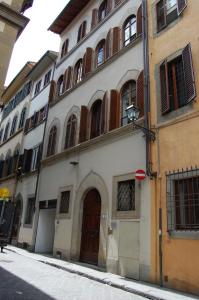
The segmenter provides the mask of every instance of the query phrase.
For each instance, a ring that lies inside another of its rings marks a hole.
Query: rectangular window
[[[28,199],[26,212],[25,223],[26,225],[30,225],[32,224],[35,208],[35,198],[33,197],[29,198]]]
[[[50,82],[51,76],[51,71],[53,70],[49,70],[45,75],[44,80],[44,87]]]
[[[117,210],[120,211],[128,211],[135,210],[135,180],[125,180],[127,181],[122,181],[118,182],[117,197]]]
[[[61,214],[65,214],[69,213],[70,196],[70,191],[64,191],[62,192],[61,193],[60,206],[59,213]]]
[[[175,230],[173,231],[194,231],[199,230],[199,169],[194,169],[196,170],[192,170],[184,172],[178,172],[171,174],[167,175],[167,204],[168,226],[169,231]]]
[[[181,8],[182,3],[179,4],[179,3],[179,0],[160,0],[156,5],[156,11],[157,25],[157,29],[158,33],[160,31],[176,19],[177,19],[181,12],[182,12],[179,8],[179,6],[180,4],[180,9]],[[186,1],[182,1],[184,2],[183,7],[183,11],[186,6]]]
[[[165,60],[160,66],[160,75],[161,93],[162,115],[167,113],[178,109],[188,104],[195,98],[196,94],[195,81],[193,69],[192,57],[191,52],[191,47],[189,43],[182,51],[180,55],[170,61]]]
[[[44,107],[40,109],[38,119],[38,123],[40,123],[46,118],[47,110],[47,105],[45,106]]]
[[[36,95],[40,92],[41,84],[41,80],[38,82],[37,83],[35,87],[35,91],[34,95]]]

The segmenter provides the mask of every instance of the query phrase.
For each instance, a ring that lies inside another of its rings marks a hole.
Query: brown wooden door
[[[100,231],[100,226],[101,204],[101,199],[99,194],[97,190],[93,189],[94,190],[89,191],[86,196],[84,201],[83,208],[82,232],[81,242],[80,259],[81,261],[93,264],[98,264],[99,241]]]

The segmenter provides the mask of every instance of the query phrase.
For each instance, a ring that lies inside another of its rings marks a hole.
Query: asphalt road
[[[5,249],[5,253],[0,253],[0,300],[69,300],[144,300],[145,298],[114,288],[108,285],[102,284],[78,275],[67,272],[20,255],[9,251]]]

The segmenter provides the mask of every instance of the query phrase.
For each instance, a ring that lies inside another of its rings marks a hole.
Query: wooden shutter
[[[39,119],[39,113],[41,112],[37,111],[39,112],[35,112],[34,115],[34,121],[32,122],[34,122],[33,126],[36,127],[38,123]]]
[[[165,27],[166,25],[166,13],[165,8],[166,10],[166,4],[165,0],[161,0],[156,4],[156,8],[157,22],[157,31],[159,31]]]
[[[186,102],[187,104],[190,102],[195,98],[196,94],[195,80],[194,76],[192,58],[191,49],[191,45],[189,44],[183,49],[182,53],[183,63],[185,79],[186,89]]]
[[[56,89],[56,82],[53,80],[52,79],[50,86],[49,99],[49,103],[52,103],[55,97]]]
[[[91,72],[92,70],[92,62],[93,54],[93,50],[92,48],[88,48],[87,47],[86,52],[83,59],[83,75],[85,76]]]
[[[26,134],[28,132],[30,119],[29,117],[28,119],[26,119],[24,130],[24,134]]]
[[[85,20],[82,24],[82,39],[86,34],[86,29],[87,23]]]
[[[71,85],[72,72],[72,68],[70,65],[65,72],[64,77],[64,91],[68,91],[66,90],[70,89]]]
[[[143,35],[142,34],[142,6],[141,4],[139,8],[138,8],[136,20],[137,28],[137,36]]]
[[[42,150],[43,146],[42,148],[42,142],[39,146],[38,154],[37,154],[36,169],[38,169],[39,168],[41,159],[42,157]]]
[[[88,123],[88,108],[85,106],[81,106],[81,111],[80,126],[79,139],[79,143],[83,142],[87,140]]]
[[[23,173],[26,173],[30,171],[32,159],[32,149],[24,149],[24,157],[23,166],[22,170],[23,168]]]
[[[107,14],[109,14],[112,8],[112,1],[114,0],[107,0]]]
[[[105,45],[105,58],[108,59],[111,55],[111,36],[112,30],[110,29],[107,35]]]
[[[2,178],[3,173],[4,161],[2,159],[0,162],[0,178]]]
[[[92,14],[91,29],[92,29],[97,25],[98,17],[98,9],[94,9],[92,10]]]
[[[104,96],[102,101],[101,116],[101,134],[105,133],[107,130],[107,91]]]
[[[168,77],[167,62],[165,61],[161,64],[160,69],[160,76],[161,94],[161,100],[162,108],[161,106],[162,114],[164,114],[170,111],[170,101],[169,96],[168,81]]]
[[[140,110],[140,117],[144,116],[144,73],[142,70],[139,75],[137,80],[136,93],[136,102],[137,106]]]
[[[120,103],[119,94],[117,90],[111,90],[110,93],[110,112],[109,125],[109,129],[110,131],[119,127],[120,109]]]
[[[183,12],[187,5],[187,0],[177,0],[178,14],[179,15]]]
[[[113,34],[112,49],[112,54],[114,55],[116,53],[120,50],[120,28],[118,27],[114,27],[113,30]]]

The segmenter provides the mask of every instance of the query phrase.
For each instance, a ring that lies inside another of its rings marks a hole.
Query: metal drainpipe
[[[38,215],[36,219],[35,230],[33,234],[33,251],[35,251],[36,238],[37,234],[38,224],[39,217]],[[49,111],[49,104],[48,102],[48,107],[45,123],[43,134],[42,143],[41,152],[43,155],[43,148],[45,136],[47,124],[47,122]],[[38,195],[37,196],[38,190],[39,180],[40,176],[41,164],[39,164],[38,171],[37,179],[36,183],[35,192],[36,203],[37,205],[37,201]],[[56,63],[56,59],[54,60],[49,54],[49,57],[54,63],[53,73],[51,78],[52,78],[53,81],[55,69]]]
[[[149,129],[149,115],[148,117],[150,110],[150,96],[149,75],[149,59],[148,38],[148,30],[147,9],[147,2],[146,0],[142,0],[142,18],[143,38],[143,53],[144,73],[144,100],[145,98],[144,107],[145,107],[144,112],[144,124],[145,128]],[[148,137],[146,135],[146,172],[148,176],[151,176],[151,169],[149,153],[150,149],[150,141]]]

